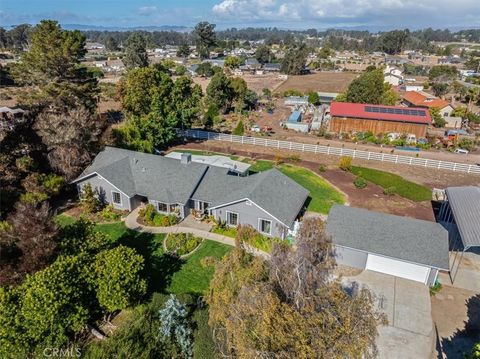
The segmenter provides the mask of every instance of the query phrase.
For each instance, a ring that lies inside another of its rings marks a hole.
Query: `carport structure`
[[[474,186],[466,186],[464,187],[448,187],[445,191],[445,200],[442,205],[438,217],[438,221],[449,231],[449,247],[450,251],[455,252],[453,262],[450,266],[450,278],[453,284],[464,253],[472,248],[480,248],[480,187]],[[452,276],[456,264],[455,274]],[[457,259],[459,252],[461,256]]]

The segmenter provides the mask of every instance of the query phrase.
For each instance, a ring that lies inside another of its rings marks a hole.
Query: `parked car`
[[[259,126],[257,125],[253,125],[250,130],[253,132],[260,132],[261,130]]]
[[[406,141],[407,144],[416,144],[417,140],[416,141],[416,136],[413,134],[408,134],[405,141]]]
[[[468,154],[469,152],[470,151],[460,148],[458,148],[454,150],[454,153],[463,154]]]

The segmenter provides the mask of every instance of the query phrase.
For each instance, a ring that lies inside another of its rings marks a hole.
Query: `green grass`
[[[195,150],[190,150],[174,149],[173,153],[174,152],[189,153],[193,155],[208,156],[218,155],[222,156],[226,156],[232,159],[232,160],[236,160],[239,158],[238,156],[230,155],[223,153],[213,152],[209,151]]]
[[[234,238],[236,237],[237,233],[236,227],[230,227],[228,226],[224,228],[214,227],[212,228],[211,232],[214,233]]]
[[[255,172],[260,172],[268,170],[274,167],[273,163],[272,161],[264,160],[257,160],[255,161],[247,160],[243,162],[253,163],[250,168],[250,171]]]
[[[128,229],[123,222],[96,224],[95,228],[100,232],[105,234],[114,243],[121,244],[133,248],[145,258],[145,273],[149,286],[149,292],[170,293],[179,294],[183,293],[196,294],[204,294],[214,273],[214,267],[203,267],[200,262],[205,257],[209,256],[220,259],[233,248],[229,246],[209,240],[204,240],[198,249],[187,259],[183,260],[164,254],[163,244],[166,234],[152,234]],[[56,222],[61,226],[68,226],[76,221],[72,217],[63,214],[56,217]]]
[[[358,176],[361,176],[367,180],[380,186],[385,189],[395,187],[396,191],[394,192],[403,197],[416,202],[426,201],[432,199],[432,191],[428,187],[409,181],[398,175],[374,169],[364,167],[352,166],[352,173]]]
[[[310,191],[310,200],[307,206],[307,210],[324,214],[328,214],[331,207],[335,204],[341,204],[345,203],[344,195],[339,192],[325,180],[311,171],[301,167],[289,165],[279,165],[279,170],[286,175],[305,188]]]
[[[173,274],[170,285],[166,288],[168,292],[178,294],[182,293],[203,294],[207,291],[210,281],[213,276],[214,270],[213,266],[202,267],[201,260],[205,257],[213,257],[220,259],[232,250],[232,247],[212,241],[206,240],[201,245],[199,249],[194,252],[184,263],[179,270]]]

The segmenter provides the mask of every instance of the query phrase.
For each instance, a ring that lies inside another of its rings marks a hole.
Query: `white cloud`
[[[138,9],[138,13],[141,15],[150,15],[158,10],[156,6],[143,6],[139,8]]]
[[[454,5],[448,0],[325,0],[321,1],[315,0],[223,0],[213,6],[212,10],[219,20],[229,20],[252,22],[299,22],[303,21],[329,23],[340,23],[338,22],[389,24],[399,26],[411,26],[416,23],[420,26],[431,26],[439,28],[450,25],[471,26],[480,26],[480,13],[477,0],[457,0]]]

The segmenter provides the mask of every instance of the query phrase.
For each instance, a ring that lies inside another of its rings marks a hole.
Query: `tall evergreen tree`
[[[128,38],[125,43],[124,56],[122,60],[124,64],[127,68],[143,67],[147,67],[149,63],[148,56],[146,49],[146,40],[144,36],[137,32],[133,32]]]

